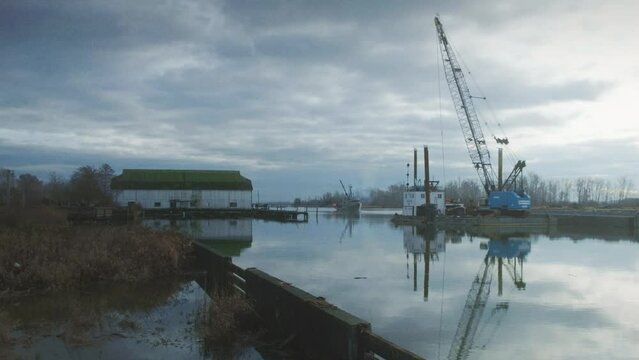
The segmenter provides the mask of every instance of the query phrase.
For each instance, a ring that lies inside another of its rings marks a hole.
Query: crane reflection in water
[[[480,242],[480,250],[486,250],[477,273],[472,281],[447,359],[467,359],[473,348],[490,292],[494,273],[496,268],[498,283],[498,297],[503,296],[503,287],[504,271],[511,278],[517,290],[526,290],[526,285],[523,274],[523,264],[531,249],[531,243],[528,238],[505,235],[492,235],[487,242]],[[423,261],[424,270],[423,301],[428,301],[431,262],[439,261],[439,255],[446,251],[446,240],[454,244],[459,236],[454,233],[447,234],[443,231],[436,231],[432,229],[420,229],[410,226],[405,226],[403,230],[406,255],[406,277],[410,280],[409,260],[412,255],[413,262],[413,290],[417,292],[417,263]],[[494,335],[509,307],[509,303],[505,301],[499,301],[488,315],[478,337],[488,339],[478,348],[485,348],[487,344]]]

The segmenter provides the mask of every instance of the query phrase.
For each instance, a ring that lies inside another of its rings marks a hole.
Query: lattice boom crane
[[[437,31],[441,56],[442,56],[444,71],[453,102],[471,160],[481,180],[485,191],[488,196],[488,207],[492,209],[519,210],[526,210],[530,208],[530,199],[528,195],[508,190],[515,187],[516,179],[526,165],[524,161],[518,161],[514,168],[503,184],[497,184],[495,180],[496,176],[491,163],[490,155],[472,99],[462,70],[440,22],[437,16],[434,20]]]

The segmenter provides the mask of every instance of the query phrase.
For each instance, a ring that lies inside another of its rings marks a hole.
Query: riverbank
[[[79,289],[102,282],[114,282],[137,283],[175,275],[190,267],[191,241],[187,237],[176,232],[165,231],[161,232],[151,230],[139,225],[119,226],[100,225],[82,226],[47,225],[23,225],[14,227],[4,227],[0,229],[0,294],[5,297],[18,292],[55,289]]]
[[[290,358],[288,351],[270,344],[259,318],[255,317],[250,303],[236,296],[209,296],[209,289],[198,286],[197,278],[205,275],[197,268],[191,238],[173,230],[153,230],[141,225],[117,225],[99,224],[69,225],[59,213],[48,208],[27,212],[35,216],[14,217],[0,229],[0,358],[119,358],[124,357],[229,358],[262,359],[264,353],[276,353],[279,358]]]

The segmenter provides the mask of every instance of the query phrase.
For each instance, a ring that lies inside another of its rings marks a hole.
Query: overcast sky
[[[412,161],[412,148],[429,145],[433,179],[475,178],[444,78],[440,69],[433,18],[438,12],[448,36],[466,68],[471,93],[489,99],[476,101],[486,137],[507,135],[511,142],[509,152],[528,162],[527,170],[548,178],[600,176],[613,180],[626,174],[639,186],[639,125],[636,118],[639,89],[639,1],[400,1],[273,1],[127,0],[91,1],[1,0],[0,13],[0,165],[46,178],[51,170],[68,176],[79,165],[109,163],[119,172],[125,168],[236,169],[251,179],[264,200],[291,199],[339,189],[339,178],[359,191],[405,181],[406,163]]]

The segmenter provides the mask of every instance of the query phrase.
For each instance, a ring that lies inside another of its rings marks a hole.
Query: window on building
[[[230,208],[236,208],[237,206],[237,202],[230,202],[229,205]]]
[[[425,198],[425,194],[421,194],[421,198],[424,199]]]
[[[154,205],[154,207],[161,207],[161,202],[155,202]]]
[[[441,199],[442,198],[442,194],[438,194],[438,198]]]

